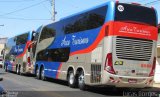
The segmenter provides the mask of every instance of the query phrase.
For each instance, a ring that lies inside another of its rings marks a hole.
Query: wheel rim
[[[17,74],[19,73],[18,68],[17,66],[16,70]]]
[[[44,79],[44,71],[43,67],[41,73],[42,79]]]
[[[72,84],[74,83],[74,74],[72,73],[70,73],[69,79],[69,83]]]
[[[78,80],[79,84],[79,85],[83,85],[84,83],[84,74],[82,72],[79,76]]]
[[[37,78],[39,75],[39,70],[37,68],[36,73]]]

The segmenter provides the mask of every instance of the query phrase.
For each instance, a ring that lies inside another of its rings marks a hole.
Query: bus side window
[[[42,30],[40,37],[40,38],[39,42],[43,41],[42,40],[54,37],[56,33],[56,30],[53,28],[44,27]]]
[[[26,44],[28,36],[28,33],[24,33],[26,34],[23,34],[19,36],[16,37],[16,45],[19,45]]]
[[[52,49],[48,50],[48,58],[52,60],[52,61],[59,62],[67,62],[69,58],[70,48],[59,48],[55,49]]]
[[[76,33],[82,31],[89,30],[97,28],[101,26],[105,23],[106,14],[107,12],[108,6],[103,6],[97,9],[94,9],[90,11],[86,12],[85,13],[74,16],[66,20],[64,20],[65,22],[64,21],[64,26],[62,30],[63,30],[65,34]]]
[[[37,56],[37,60],[40,61],[46,61],[61,62],[67,62],[69,58],[70,50],[70,48],[55,48],[57,49],[52,49],[44,50],[38,53]]]

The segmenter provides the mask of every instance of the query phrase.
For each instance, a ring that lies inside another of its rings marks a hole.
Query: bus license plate
[[[137,83],[137,79],[128,79],[128,82],[131,83]]]

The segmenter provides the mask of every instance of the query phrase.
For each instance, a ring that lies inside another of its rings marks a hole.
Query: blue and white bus
[[[153,83],[154,72],[155,68],[156,56],[156,49],[158,29],[157,28],[157,13],[155,9],[139,5],[132,4],[128,4],[111,1],[106,3],[62,19],[58,21],[41,27],[36,31],[36,35],[33,41],[32,46],[33,55],[34,71],[38,79],[46,80],[44,79],[47,77],[56,79],[67,80],[70,87],[74,87],[78,85],[81,90],[85,89],[86,85],[97,86],[103,85],[101,86],[109,85],[117,87],[133,87],[138,88],[151,87]]]
[[[31,63],[32,54],[30,50],[31,48],[31,44],[34,37],[34,31],[30,31],[26,32],[22,34],[18,35],[14,37],[9,38],[6,44],[5,51],[5,60],[4,67],[5,71],[12,71],[17,73],[18,74],[22,74],[22,73],[26,74],[28,73],[32,74],[33,72],[33,65]]]

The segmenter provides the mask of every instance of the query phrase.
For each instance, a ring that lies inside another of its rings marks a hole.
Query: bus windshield
[[[119,3],[117,4],[116,4],[115,19],[115,21],[130,21],[143,23],[148,24],[154,26],[156,26],[157,25],[156,20],[156,13],[154,9],[141,6],[129,4]]]

